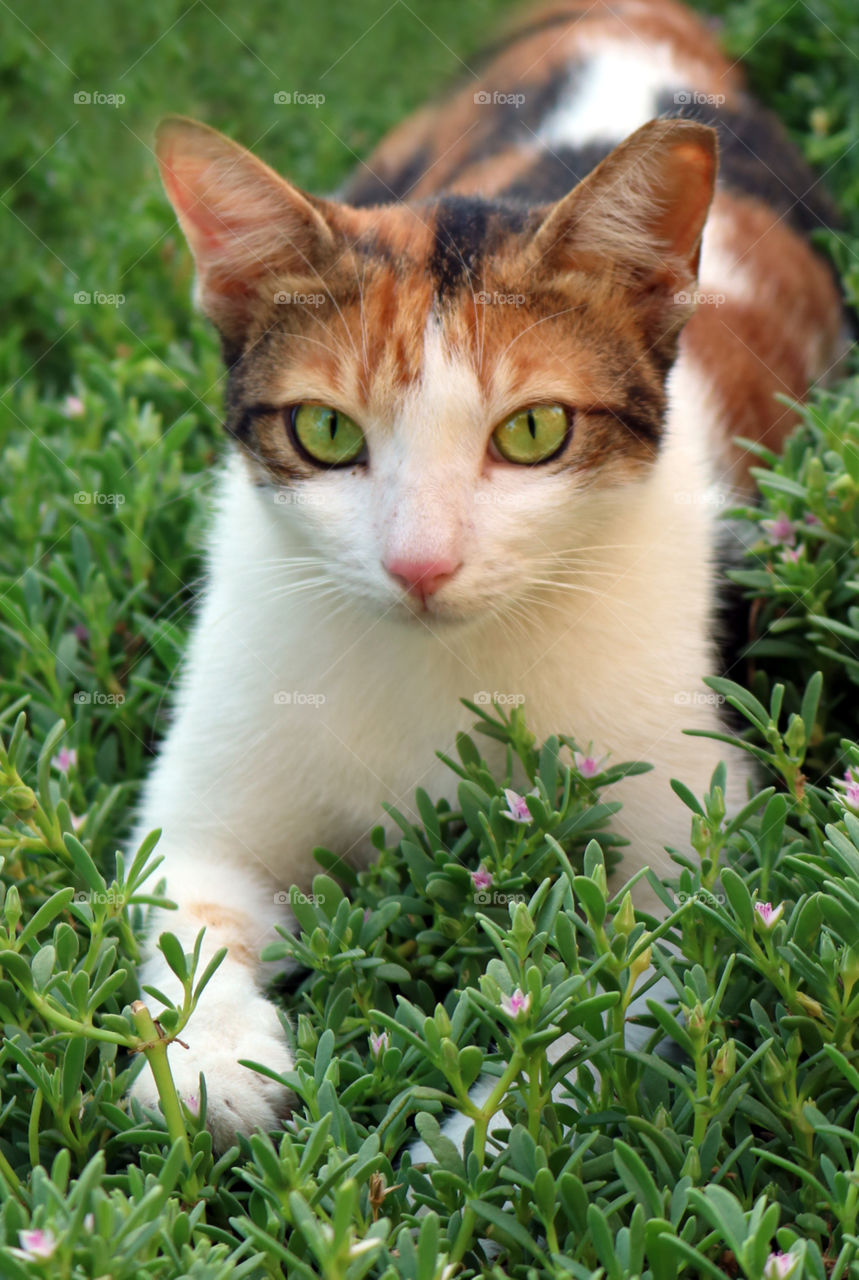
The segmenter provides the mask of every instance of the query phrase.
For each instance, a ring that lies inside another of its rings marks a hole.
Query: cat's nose
[[[437,592],[459,569],[461,562],[450,558],[424,559],[410,559],[404,556],[396,556],[383,562],[386,571],[406,589],[408,593],[417,596],[423,600]]]

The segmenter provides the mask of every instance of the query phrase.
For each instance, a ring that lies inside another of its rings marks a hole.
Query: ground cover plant
[[[524,716],[481,705],[449,765],[461,775],[456,811],[420,793],[407,813],[380,815],[377,864],[362,876],[333,879],[336,850],[322,854],[312,900],[292,894],[300,934],[270,937],[266,954],[293,964],[279,991],[295,1046],[295,1116],[283,1135],[252,1137],[218,1158],[205,1131],[205,1095],[191,1112],[171,1092],[163,1037],[179,1036],[207,974],[167,938],[161,945],[186,987],[185,1005],[153,1025],[133,974],[158,845],[123,849],[137,788],[160,732],[201,574],[200,548],[220,438],[221,376],[215,338],[190,309],[190,264],[158,186],[148,141],[161,111],[183,110],[214,123],[315,191],[335,185],[384,129],[456,71],[506,7],[497,3],[333,7],[337,45],[312,12],[249,2],[233,12],[166,2],[122,13],[91,0],[74,26],[45,4],[5,11],[0,63],[7,115],[0,141],[7,316],[0,339],[4,473],[0,503],[0,1021],[0,1276],[7,1277],[408,1277],[443,1280],[455,1274],[534,1277],[859,1276],[859,714],[859,384],[849,365],[836,387],[816,389],[782,458],[761,457],[760,504],[725,513],[745,552],[733,578],[750,599],[750,642],[711,688],[735,708],[737,729],[760,764],[759,787],[742,813],[725,817],[719,772],[705,797],[677,788],[689,811],[689,844],[676,851],[676,876],[661,889],[665,918],[636,917],[617,865],[623,849],[609,833],[614,772],[631,763],[594,758],[569,724],[545,744],[533,741]],[[840,203],[844,225],[822,237],[855,305],[859,234],[859,17],[849,0],[716,2],[728,49],[746,60],[755,89],[783,118]],[[132,1072],[155,1070],[165,1117],[130,1114],[122,1099]],[[460,1110],[474,1123],[463,1151],[439,1133],[442,1110]],[[508,743],[509,771],[492,776],[480,757],[486,733]],[[646,1004],[652,969],[674,996]],[[407,1150],[418,1131],[433,1156],[414,1165]],[[560,1060],[546,1050],[564,1032],[572,1041]],[[316,104],[276,101],[283,93],[323,96]],[[490,1084],[476,1102],[468,1090],[483,1072]]]

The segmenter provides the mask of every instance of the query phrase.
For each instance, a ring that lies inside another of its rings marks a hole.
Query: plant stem
[[[5,1180],[15,1196],[23,1204],[27,1205],[27,1198],[20,1180],[15,1173],[6,1157],[0,1149],[0,1175]]]
[[[138,1000],[130,1006],[136,1029],[144,1042],[139,1051],[143,1053],[153,1074],[169,1136],[173,1142],[180,1141],[189,1168],[191,1163],[192,1154],[184,1119],[167,1057],[167,1050],[170,1040],[159,1032],[145,1004]],[[199,1191],[196,1176],[192,1176],[186,1183],[186,1187],[192,1198],[196,1200]]]

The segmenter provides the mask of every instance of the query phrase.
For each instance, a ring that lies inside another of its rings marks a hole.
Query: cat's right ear
[[[183,117],[169,117],[161,122],[156,133],[156,153],[164,186],[194,257],[197,271],[196,297],[200,307],[227,337],[238,338],[269,291],[274,296],[286,275],[319,285],[318,269],[333,244],[333,233],[324,213],[326,203],[297,190],[244,148],[209,127]]]

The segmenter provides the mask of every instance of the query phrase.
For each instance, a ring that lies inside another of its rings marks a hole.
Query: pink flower
[[[51,763],[60,773],[68,773],[70,767],[75,766],[77,762],[77,752],[74,748],[70,749],[63,747],[58,751],[57,755],[53,757]]]
[[[806,524],[810,526],[820,525],[822,523],[818,516],[811,512],[806,512],[804,518]]]
[[[503,792],[509,809],[501,811],[502,816],[506,816],[516,823],[525,824],[533,820],[525,798],[512,789],[508,788]]]
[[[791,1275],[796,1264],[797,1259],[790,1254],[782,1252],[772,1252],[768,1257],[765,1264],[763,1274],[764,1280],[784,1280]]]
[[[851,767],[845,773],[843,782],[835,781],[835,787],[839,789],[836,793],[845,806],[859,813],[859,780]]]
[[[378,1034],[371,1031],[369,1038],[369,1047],[374,1058],[380,1058],[385,1051],[389,1048],[389,1037],[386,1030]]]
[[[477,890],[484,890],[492,886],[493,880],[491,873],[481,864],[477,870],[470,873],[474,889]]]
[[[531,997],[530,993],[525,995],[518,986],[510,997],[502,993],[501,998],[501,1005],[504,1011],[510,1015],[517,1018],[521,1015],[527,1015],[531,1006]]]
[[[190,1113],[195,1117],[199,1115],[199,1109],[200,1103],[199,1096],[195,1093],[190,1093],[184,1097],[184,1103]]]
[[[66,418],[78,418],[84,415],[85,409],[84,403],[77,395],[69,394],[64,399],[62,404],[61,411]]]
[[[71,812],[70,817],[73,831],[77,832],[82,828],[86,820],[86,815],[77,815]]]
[[[784,563],[798,564],[803,554],[804,548],[801,546],[796,548],[787,547],[782,550],[781,554],[781,558]]]
[[[770,902],[755,902],[754,909],[757,913],[763,927],[767,930],[773,929],[783,915],[784,907],[784,903],[779,903],[775,908]]]
[[[793,545],[796,537],[794,524],[784,512],[780,512],[774,520],[763,520],[760,527],[766,532],[770,542],[774,545],[780,544]]]
[[[578,772],[583,778],[588,779],[595,777],[603,770],[604,759],[597,759],[594,755],[576,752],[574,754],[574,764]]]
[[[18,1233],[20,1248],[9,1250],[15,1255],[27,1261],[33,1261],[50,1258],[54,1254],[58,1243],[53,1235],[49,1230],[39,1229],[23,1230]]]

